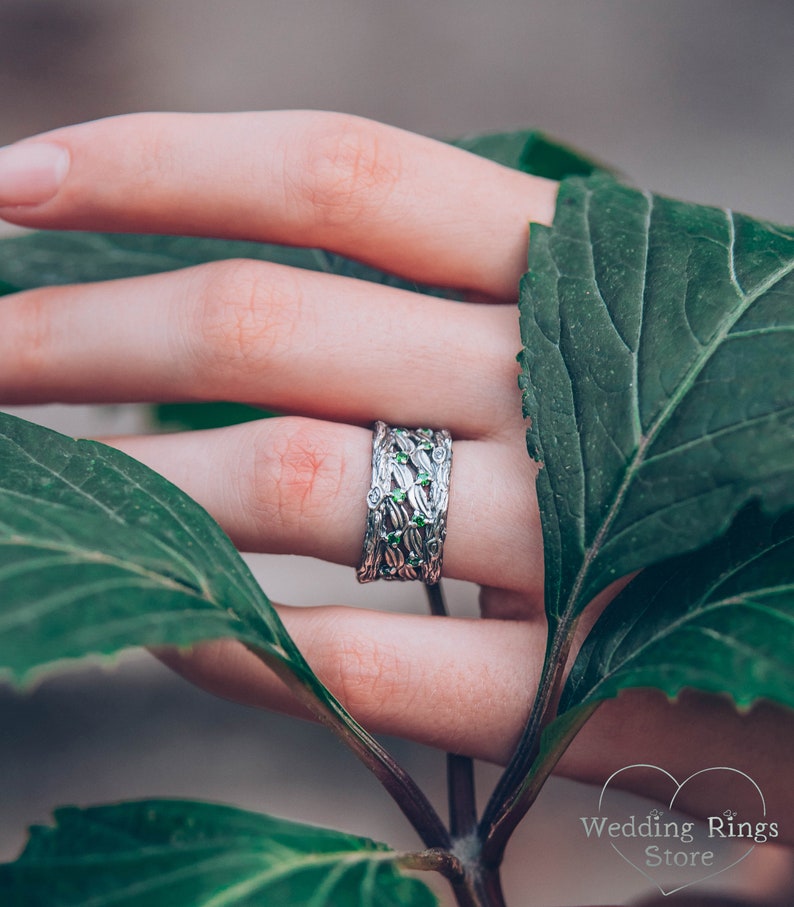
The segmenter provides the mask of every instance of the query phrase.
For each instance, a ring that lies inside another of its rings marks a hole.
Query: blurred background
[[[776,221],[794,222],[794,4],[787,0],[492,0],[487,1],[276,0],[0,0],[0,145],[67,123],[138,110],[214,111],[294,107],[345,110],[439,137],[536,125],[610,163],[645,187],[691,200],[728,206]],[[158,795],[211,799],[348,830],[412,849],[417,843],[401,816],[363,769],[319,728],[221,702],[193,689],[144,654],[132,653],[111,670],[87,669],[46,681],[24,696],[0,686],[0,858],[14,858],[29,823],[45,821],[55,805]],[[584,842],[577,816],[593,808],[597,793],[565,782],[552,783],[510,847],[505,882],[510,905],[629,904],[650,891],[646,881],[598,842]],[[270,597],[294,604],[348,603],[420,612],[425,606],[416,588],[358,588],[351,570],[259,555],[250,560]],[[135,407],[49,407],[14,411],[75,435],[137,430],[147,425],[147,413]],[[788,857],[760,847],[741,867],[715,879],[716,889],[768,900],[788,884]],[[395,753],[443,805],[442,755],[391,740]],[[476,590],[452,582],[449,591],[454,614],[476,614]],[[496,769],[483,767],[479,781],[484,793],[496,779]]]

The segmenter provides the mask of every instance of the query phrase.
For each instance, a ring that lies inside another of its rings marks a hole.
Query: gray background
[[[190,2],[186,0],[0,0],[0,143],[74,121],[136,110],[227,110],[298,107],[346,110],[440,137],[535,124],[615,165],[642,186],[698,201],[726,205],[774,220],[794,222],[794,115],[794,4],[785,0],[645,0],[494,0],[487,2],[357,0]],[[25,824],[45,820],[52,807],[64,802],[88,803],[123,797],[173,795],[214,799],[314,822],[331,824],[407,847],[416,845],[409,828],[364,771],[318,728],[223,703],[194,690],[144,655],[130,655],[114,671],[87,670],[45,682],[25,697],[0,687],[0,853],[8,859],[21,844]],[[506,883],[510,904],[627,903],[647,888],[633,870],[592,842],[583,846],[577,816],[593,808],[595,792],[560,782],[549,788],[511,846]],[[279,558],[252,559],[265,588],[276,600],[310,604],[332,601],[421,611],[416,589],[361,591],[348,571]],[[76,434],[131,429],[144,423],[140,411],[123,408],[50,407],[20,412]],[[760,895],[788,873],[787,861],[764,849],[718,881]],[[443,799],[441,755],[391,741],[400,758]],[[474,590],[454,583],[451,592],[455,613],[473,614]],[[496,771],[485,766],[480,785],[492,784]]]

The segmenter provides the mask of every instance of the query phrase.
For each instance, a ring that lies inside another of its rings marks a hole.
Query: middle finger
[[[515,427],[520,412],[515,356],[520,344],[515,307],[452,302],[353,279],[237,259],[151,276],[78,286],[41,288],[7,297],[3,303],[3,330],[0,334],[0,400],[5,403],[165,401],[170,400],[236,400],[283,411],[361,424],[380,418],[396,424],[445,426],[459,437],[482,437]]]

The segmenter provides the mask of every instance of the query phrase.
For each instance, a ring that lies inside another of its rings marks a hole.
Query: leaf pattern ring
[[[358,582],[365,583],[378,579],[395,580],[419,580],[429,585],[438,583],[441,572],[446,527],[452,452],[452,441],[449,431],[441,429],[392,427],[379,420],[375,425],[373,435],[371,486],[367,496],[367,519],[361,562],[357,571]]]

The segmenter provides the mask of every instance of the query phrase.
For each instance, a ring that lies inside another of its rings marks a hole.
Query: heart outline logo
[[[658,771],[667,777],[676,786],[668,807],[671,811],[674,807],[675,802],[682,789],[691,781],[697,777],[713,771],[725,771],[735,773],[750,782],[757,792],[761,802],[762,816],[766,817],[766,802],[760,787],[750,776],[738,769],[726,766],[714,766],[696,771],[680,782],[669,772],[656,765],[639,763],[616,770],[606,781],[601,790],[598,803],[598,811],[602,812],[604,796],[611,782],[621,773],[634,769],[648,769]],[[741,863],[755,850],[757,844],[753,843],[744,854],[729,864],[696,879],[691,880],[675,888],[667,890],[650,874],[639,866],[621,850],[614,842],[610,841],[612,847],[618,855],[656,887],[664,897],[672,895],[696,884],[700,884],[721,874]]]

